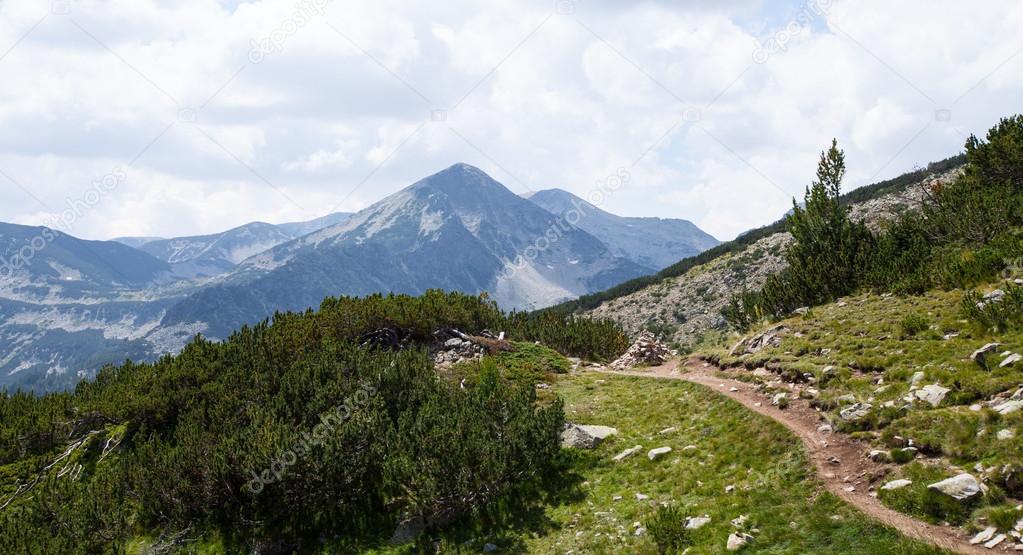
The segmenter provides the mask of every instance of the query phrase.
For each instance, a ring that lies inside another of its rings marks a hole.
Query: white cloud
[[[573,14],[554,13],[554,2],[503,0],[481,4],[464,0],[427,4],[395,0],[332,0],[323,15],[307,12],[295,27],[296,3],[266,0],[248,2],[124,0],[67,2],[68,14],[53,13],[48,2],[9,0],[0,5],[0,55],[14,46],[0,61],[0,170],[18,182],[0,185],[0,220],[30,223],[53,212],[115,166],[126,168],[131,179],[76,223],[75,233],[88,237],[140,234],[172,235],[215,231],[252,220],[277,221],[315,216],[332,206],[355,210],[456,161],[475,163],[516,191],[560,186],[584,196],[597,182],[624,166],[634,179],[604,204],[613,213],[689,218],[722,239],[771,221],[790,206],[785,194],[798,194],[812,177],[817,154],[835,136],[847,152],[850,186],[858,186],[958,152],[968,133],[982,133],[999,118],[1017,111],[1023,78],[1018,30],[1023,24],[1023,5],[1010,0],[990,1],[983,10],[951,0],[899,2],[834,0],[824,16],[801,28],[762,64],[753,62],[756,46],[785,28],[803,2],[612,2],[576,0]],[[252,43],[274,38],[273,50],[251,64]],[[949,110],[951,122],[935,119],[937,110]]]

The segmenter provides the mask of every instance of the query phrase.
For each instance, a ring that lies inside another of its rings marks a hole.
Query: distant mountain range
[[[656,271],[715,246],[721,243],[689,221],[681,219],[666,219],[650,217],[622,217],[606,212],[581,198],[561,189],[550,189],[537,192],[526,198],[553,214],[560,215],[608,245],[614,254]]]
[[[473,166],[458,164],[417,182],[355,214],[336,213],[311,221],[276,225],[254,222],[217,234],[175,238],[121,238],[114,241],[85,241],[45,228],[0,224],[0,260],[9,261],[41,235],[52,236],[23,266],[0,273],[0,386],[48,390],[72,386],[105,364],[126,359],[148,359],[180,349],[196,332],[220,340],[242,325],[255,323],[279,311],[317,307],[324,297],[389,292],[417,294],[432,288],[490,294],[503,308],[534,309],[606,288],[648,273],[718,243],[687,221],[619,217],[598,209],[561,190],[542,191],[525,200]],[[586,213],[574,226],[563,216],[567,208],[583,206]]]

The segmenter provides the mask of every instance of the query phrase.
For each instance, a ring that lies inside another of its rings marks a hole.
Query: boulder
[[[844,421],[853,422],[860,420],[868,415],[873,406],[868,403],[856,403],[840,411],[839,415]]]
[[[932,384],[916,390],[913,392],[913,396],[918,400],[928,403],[933,407],[939,406],[945,397],[951,390],[936,384]]]
[[[958,501],[968,501],[981,494],[981,487],[979,481],[972,475],[967,473],[963,473],[956,476],[928,485],[928,489],[942,494]]]
[[[911,480],[903,479],[898,479],[885,483],[880,489],[884,491],[889,491],[899,489],[910,485],[913,483]]]
[[[610,436],[618,434],[618,430],[611,427],[595,425],[581,425],[570,423],[566,423],[561,435],[561,441],[562,447],[586,449],[594,449],[605,439]]]
[[[1013,439],[1015,435],[1014,431],[1010,429],[1001,429],[996,434],[996,438],[1001,441],[1004,441]]]
[[[670,447],[660,447],[652,449],[648,452],[648,457],[651,461],[655,460],[663,455],[670,453],[673,449]]]

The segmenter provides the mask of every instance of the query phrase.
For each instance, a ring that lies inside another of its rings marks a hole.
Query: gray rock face
[[[606,438],[617,434],[618,430],[612,427],[593,425],[581,425],[570,423],[566,423],[565,428],[562,432],[561,437],[561,443],[562,447],[583,449],[594,449]]]
[[[1020,410],[1023,409],[1023,400],[1013,399],[1000,404],[994,407],[994,410],[1003,415],[1011,414]]]
[[[1012,353],[1003,359],[999,366],[999,367],[1003,368],[1011,366],[1023,360],[1023,355],[1016,353]]]
[[[928,489],[938,492],[958,501],[968,501],[978,496],[982,492],[980,484],[976,478],[970,474],[963,473],[956,476],[928,485]]]

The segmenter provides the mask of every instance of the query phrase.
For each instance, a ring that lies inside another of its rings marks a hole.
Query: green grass
[[[825,491],[809,472],[807,459],[797,439],[780,426],[705,388],[677,381],[583,373],[557,376],[556,391],[564,398],[567,418],[573,422],[614,426],[621,432],[593,451],[563,450],[559,472],[546,483],[527,488],[522,496],[445,534],[426,537],[419,547],[377,548],[377,553],[410,553],[439,541],[442,552],[479,552],[486,543],[498,545],[500,553],[658,553],[650,535],[633,536],[634,522],[649,523],[661,506],[671,505],[689,515],[710,515],[711,523],[689,534],[690,554],[723,553],[726,538],[733,528],[729,521],[741,515],[749,515],[748,528],[757,528],[756,540],[745,552],[776,553],[940,553],[873,522]],[[635,445],[642,445],[644,450],[620,463],[611,461],[615,454]],[[673,452],[652,463],[646,456],[647,449],[669,445]],[[688,444],[697,446],[693,452],[682,451]],[[729,484],[737,489],[731,493],[724,493]],[[636,493],[648,496],[646,500],[637,500]],[[675,432],[658,433],[672,426]]]
[[[1023,412],[1002,416],[986,407],[973,411],[969,406],[983,403],[998,394],[1013,391],[1023,384],[1023,363],[1007,368],[998,368],[1002,351],[1023,352],[1023,331],[993,335],[970,324],[961,313],[962,291],[935,291],[919,296],[892,297],[864,294],[815,308],[810,315],[780,322],[791,329],[779,345],[745,357],[728,356],[725,342],[699,353],[727,366],[769,367],[785,374],[813,374],[820,396],[816,403],[841,431],[857,432],[857,436],[874,441],[878,448],[890,447],[895,436],[910,438],[930,462],[926,478],[932,482],[966,470],[981,479],[986,473],[973,470],[976,465],[989,469],[1023,462]],[[987,512],[1010,506],[993,496],[977,506],[972,515],[951,506],[944,508],[924,495],[925,485],[914,480],[914,487],[881,496],[890,507],[933,521],[967,522],[979,525]],[[938,408],[918,402],[911,405],[903,399],[910,391],[910,382],[917,371],[924,375],[919,387],[936,383],[951,390]],[[836,418],[845,395],[874,405],[872,413],[862,422],[851,426]],[[968,358],[973,351],[990,341],[1003,344],[989,358],[991,370],[986,370]],[[896,472],[887,480],[923,472],[916,467]],[[1006,429],[1016,432],[1013,439],[996,439],[997,432]],[[822,371],[827,365],[836,368],[829,376]],[[998,477],[991,473],[992,484],[997,485]]]

